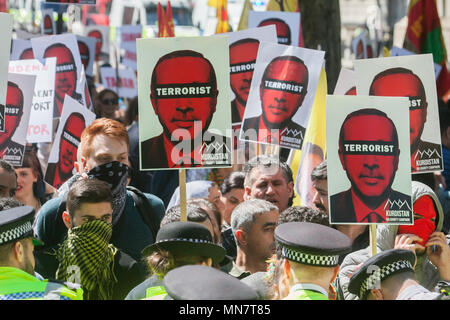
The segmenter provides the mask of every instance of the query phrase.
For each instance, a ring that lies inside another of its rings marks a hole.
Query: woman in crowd
[[[98,95],[96,101],[97,105],[95,106],[95,110],[98,118],[103,117],[116,120],[121,121],[119,111],[119,98],[117,94],[113,91],[109,89],[103,89]]]
[[[231,223],[231,215],[233,210],[237,205],[243,201],[244,191],[244,184],[245,174],[239,171],[235,171],[228,175],[224,180],[220,188],[222,196],[221,200],[223,201],[224,207],[222,219],[222,226],[225,228],[229,227]]]

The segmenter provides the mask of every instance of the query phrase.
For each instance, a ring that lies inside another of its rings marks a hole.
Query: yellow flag
[[[296,12],[297,10],[297,0],[271,0],[267,3],[266,10],[267,11],[277,11]]]
[[[384,46],[383,49],[383,53],[384,57],[388,57],[390,56],[390,52],[388,48]]]
[[[218,7],[218,0],[208,0],[208,6],[216,8]]]
[[[221,33],[225,33],[229,31],[230,27],[228,21],[227,4],[227,0],[218,0],[217,15],[217,19],[216,34]]]
[[[248,20],[249,12],[253,10],[253,7],[250,1],[251,0],[245,0],[242,11],[238,26],[237,30],[243,30],[248,29]]]
[[[296,193],[294,200],[294,205],[313,206],[312,200],[315,192],[312,186],[311,173],[314,168],[325,159],[326,153],[326,131],[325,127],[326,119],[325,106],[326,108],[327,80],[325,70],[322,68],[313,104],[309,122],[305,134],[305,138],[302,147],[302,151],[296,150],[292,158],[291,167],[294,177],[294,189]]]

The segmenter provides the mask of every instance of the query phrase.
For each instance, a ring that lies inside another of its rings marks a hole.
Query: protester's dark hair
[[[221,215],[219,210],[216,205],[207,199],[205,198],[193,198],[188,200],[187,201],[187,205],[192,204],[205,207],[209,209],[213,214],[219,228],[220,230],[221,222]]]
[[[213,66],[209,60],[204,57],[201,53],[190,50],[179,50],[167,54],[161,57],[156,64],[153,70],[151,80],[151,87],[150,85],[151,92],[151,96],[154,97],[157,83],[157,71],[159,64],[166,60],[183,57],[194,57],[202,59],[207,63],[210,69],[210,79],[212,87],[212,93],[217,94],[217,81],[215,72]]]
[[[108,93],[110,93],[114,95],[116,99],[120,99],[119,98],[118,94],[114,91],[110,89],[104,88],[106,89],[104,89],[100,92],[98,93],[98,97],[97,95],[99,101],[101,102],[104,96]]]
[[[417,79],[419,83],[419,95],[425,99],[426,100],[425,90],[421,80],[419,77],[410,70],[402,67],[394,67],[396,68],[391,68],[383,71],[376,75],[372,81],[372,83],[369,90],[369,95],[377,95],[373,93],[374,87],[374,83],[381,78],[386,76],[398,74],[404,74],[411,75]]]
[[[195,222],[200,223],[208,220],[212,223],[210,218],[207,212],[197,204],[191,203],[187,203],[186,213],[187,215],[187,221]],[[180,205],[177,205],[172,207],[167,211],[162,220],[160,226],[161,227],[169,223],[180,221],[181,214],[181,210]]]
[[[14,173],[17,177],[16,171],[15,173],[15,168],[8,162],[2,159],[0,159],[0,167],[9,173]]]
[[[133,121],[137,120],[138,116],[138,97],[136,97],[129,101],[125,116],[125,120],[127,123],[127,125],[131,125],[133,122]]]
[[[30,168],[35,176],[37,177],[37,181],[33,183],[33,196],[39,199],[45,196],[45,184],[42,179],[43,179],[43,173],[42,168],[36,153],[33,148],[26,147],[23,159],[22,166],[17,168]]]
[[[113,198],[111,190],[107,182],[92,178],[87,179],[83,179],[79,180],[72,184],[68,193],[67,196],[66,208],[72,218],[77,210],[85,203],[93,203],[108,202],[112,205]]]
[[[220,186],[220,190],[223,196],[229,192],[233,189],[244,189],[244,185],[245,175],[243,172],[239,171],[235,171],[230,173],[230,174],[226,176],[223,182]]]
[[[323,161],[312,170],[311,175],[311,179],[312,181],[321,180],[327,180],[327,161],[326,159]]]
[[[23,206],[24,204],[14,198],[10,197],[2,197],[4,198],[0,198],[0,211],[8,210],[16,207]],[[0,212],[0,216],[2,213]]]
[[[341,150],[343,149],[344,131],[345,123],[352,118],[358,116],[372,115],[379,116],[385,118],[391,123],[393,128],[393,132],[392,137],[395,148],[396,149],[398,149],[399,144],[397,131],[396,127],[394,123],[387,115],[387,114],[377,109],[370,108],[367,108],[363,109],[357,110],[347,115],[347,116],[341,126],[340,132],[339,135],[339,149]]]
[[[293,174],[291,169],[288,164],[272,156],[263,155],[259,155],[251,159],[251,160],[244,164],[243,171],[245,174],[244,186],[250,187],[254,184],[254,179],[252,173],[253,169],[258,167],[271,168],[277,167],[281,169],[283,175],[287,183],[293,182]],[[295,194],[294,192],[289,201],[288,206],[292,205]]]

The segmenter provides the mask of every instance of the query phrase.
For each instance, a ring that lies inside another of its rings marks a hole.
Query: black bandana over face
[[[130,168],[127,165],[117,161],[114,161],[109,163],[103,164],[93,168],[87,174],[89,178],[95,178],[104,181],[108,183],[111,189],[113,197],[113,207],[112,224],[114,225],[119,219],[122,213],[125,206],[126,200],[126,186]]]

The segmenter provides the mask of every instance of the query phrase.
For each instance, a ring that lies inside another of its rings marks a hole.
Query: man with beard
[[[23,113],[23,107],[24,99],[22,91],[17,84],[16,84],[8,80],[7,88],[7,92],[5,112],[5,121],[4,132],[0,132],[0,158],[13,164],[19,162],[16,157],[20,157],[24,149],[24,145],[12,141],[12,138],[21,121]]]
[[[288,24],[282,20],[277,18],[272,18],[264,20],[257,26],[260,27],[270,25],[274,25],[276,26],[276,30],[278,42],[280,44],[287,45],[291,45],[291,32]]]
[[[81,94],[76,92],[77,82],[77,68],[72,53],[68,47],[61,43],[56,43],[46,48],[43,58],[56,57],[55,93],[55,104],[58,108],[54,108],[54,117],[61,117],[64,100],[66,94],[83,104]]]
[[[411,154],[411,169],[412,173],[421,171],[420,164],[424,160],[432,160],[433,165],[437,164],[436,168],[439,169],[442,164],[442,160],[441,145],[421,140],[421,138],[427,118],[427,111],[428,105],[423,84],[420,78],[411,71],[405,68],[392,68],[384,71],[375,76],[370,87],[369,95],[380,96],[393,96],[408,97],[410,100],[410,132]]]
[[[404,203],[411,204],[410,196],[391,189],[398,166],[400,152],[397,131],[393,122],[385,113],[375,109],[361,109],[348,114],[341,127],[339,139],[339,158],[351,185],[350,189],[330,197],[330,207],[331,223],[352,223],[356,222],[369,223],[388,223],[386,211],[395,209],[393,207]]]
[[[82,131],[85,129],[85,120],[83,115],[79,113],[72,113],[67,119],[60,138],[59,157],[59,161],[55,163],[49,163],[46,172],[45,180],[57,189],[67,180],[72,176],[72,171],[74,167],[74,163],[77,159],[77,149],[79,145]]]
[[[208,131],[209,126],[216,109],[218,92],[217,87],[217,82],[214,69],[210,61],[198,52],[186,50],[172,52],[161,57],[153,70],[150,91],[150,97],[153,108],[163,129],[160,135],[146,140],[141,143],[141,169],[193,167],[231,163],[231,140]]]
[[[269,63],[265,70],[260,84],[261,116],[245,119],[242,128],[245,135],[248,129],[255,130],[258,134],[258,141],[263,142],[281,144],[281,146],[287,146],[301,148],[305,132],[305,128],[292,121],[292,118],[302,104],[307,93],[308,79],[308,69],[302,60],[295,56],[281,56],[274,59]]]
[[[231,225],[237,244],[237,252],[235,269],[252,273],[266,271],[267,267],[267,261],[275,252],[275,243],[274,232],[279,215],[278,208],[274,205],[267,201],[259,199],[251,199],[241,203],[233,210],[231,218]],[[233,275],[235,273],[229,272]]]
[[[35,275],[34,269],[35,261],[33,253],[35,245],[42,244],[33,237],[33,231],[32,227],[35,214],[33,207],[29,206],[23,206],[21,203],[10,198],[2,198],[0,201],[1,212],[0,210],[0,300],[82,300],[83,294],[82,289],[71,290],[64,285],[59,283],[40,280]]]
[[[165,211],[163,202],[156,196],[128,189],[127,184],[130,174],[128,154],[129,154],[129,140],[127,131],[124,125],[112,119],[101,118],[93,121],[82,133],[79,147],[81,148],[80,158],[77,164],[79,172],[63,184],[58,191],[58,198],[47,201],[41,208],[36,223],[36,231],[38,238],[44,242],[48,248],[57,245],[63,241],[67,231],[62,219],[62,214],[66,207],[66,196],[72,184],[81,178],[95,178],[109,183],[113,197],[113,208],[112,217],[113,231],[110,241],[113,245],[125,252],[137,261],[141,261],[141,252],[144,247],[153,243],[158,229],[151,226],[159,226]]]
[[[241,123],[243,117],[249,93],[259,46],[259,41],[256,39],[245,38],[235,42],[230,45],[230,85],[232,90],[235,95],[235,99],[231,102],[232,116],[232,123]]]

